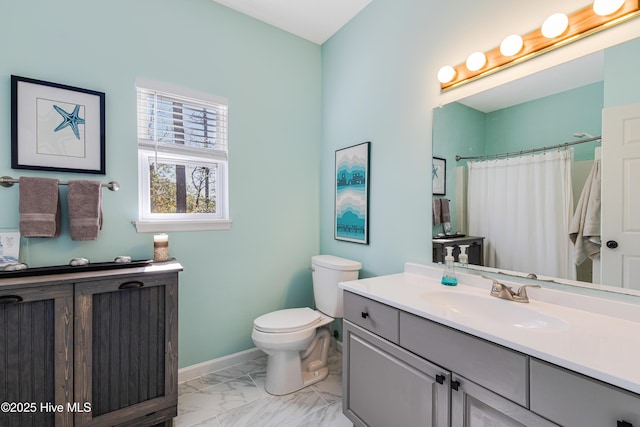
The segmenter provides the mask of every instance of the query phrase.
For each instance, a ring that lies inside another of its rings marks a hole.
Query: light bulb
[[[606,16],[612,14],[620,9],[624,4],[626,0],[595,0],[593,5],[593,9],[596,14],[600,16]]]
[[[557,37],[566,31],[568,24],[568,18],[566,14],[560,13],[555,13],[547,18],[544,22],[541,29],[543,36],[550,39]]]
[[[477,71],[481,69],[486,63],[486,55],[482,52],[475,52],[468,56],[466,63],[466,66],[469,71]]]
[[[447,83],[453,80],[456,74],[456,70],[451,66],[447,65],[440,68],[440,69],[437,76],[440,83]]]
[[[513,34],[507,37],[503,40],[500,46],[500,52],[506,57],[510,57],[515,55],[521,51],[523,47],[523,40],[521,36]]]

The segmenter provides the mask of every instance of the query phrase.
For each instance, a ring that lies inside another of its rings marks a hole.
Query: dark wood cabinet
[[[458,262],[458,257],[461,251],[460,246],[463,245],[470,245],[467,249],[468,259],[469,264],[484,266],[483,259],[483,245],[484,237],[467,236],[465,237],[434,239],[432,240],[433,254],[433,262],[438,263],[444,263],[444,259],[446,255],[445,247],[450,246],[454,248],[452,252],[454,257],[455,262]]]
[[[159,420],[177,416],[177,274],[141,275],[136,275],[79,283],[75,286],[75,401],[80,402],[91,402],[91,412],[76,412],[75,417],[77,426],[112,426],[135,421],[137,425],[152,425]],[[143,419],[137,420],[142,413]]]
[[[43,410],[42,404],[47,408],[73,401],[72,370],[73,358],[72,354],[73,330],[73,286],[68,284],[53,284],[29,288],[0,288],[0,401],[5,405],[0,413],[0,426],[31,426],[35,427],[58,426],[72,426],[72,416],[68,413]]]
[[[33,411],[0,412],[0,426],[140,426],[171,425],[171,419],[177,415],[178,303],[178,272],[183,268],[177,263],[165,263],[149,267],[14,279],[0,279],[0,354],[7,356],[0,359],[0,402],[34,403]]]

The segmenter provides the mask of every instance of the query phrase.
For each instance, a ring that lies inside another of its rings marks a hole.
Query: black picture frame
[[[11,75],[11,169],[24,169],[50,171],[101,174],[106,174],[105,155],[105,93],[71,86]]]
[[[433,195],[446,195],[446,159],[437,157],[433,157],[432,164],[432,191]]]

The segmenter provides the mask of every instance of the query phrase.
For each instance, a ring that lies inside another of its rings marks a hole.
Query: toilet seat
[[[254,326],[257,331],[268,333],[287,333],[299,331],[309,328],[320,321],[321,317],[320,313],[309,308],[298,308],[279,310],[262,315],[254,320]]]

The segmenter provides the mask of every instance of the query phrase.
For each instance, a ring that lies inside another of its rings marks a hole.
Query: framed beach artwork
[[[433,157],[432,170],[432,189],[433,195],[446,195],[446,159],[441,158]]]
[[[11,76],[11,168],[16,169],[27,169],[100,174],[105,174],[105,93],[17,76]]]
[[[363,244],[369,244],[369,196],[370,166],[369,162],[370,150],[370,141],[335,151],[335,228],[334,233],[335,239],[345,241]]]
[[[0,269],[5,266],[11,264],[19,263],[20,237],[20,232],[17,230],[0,230]]]

